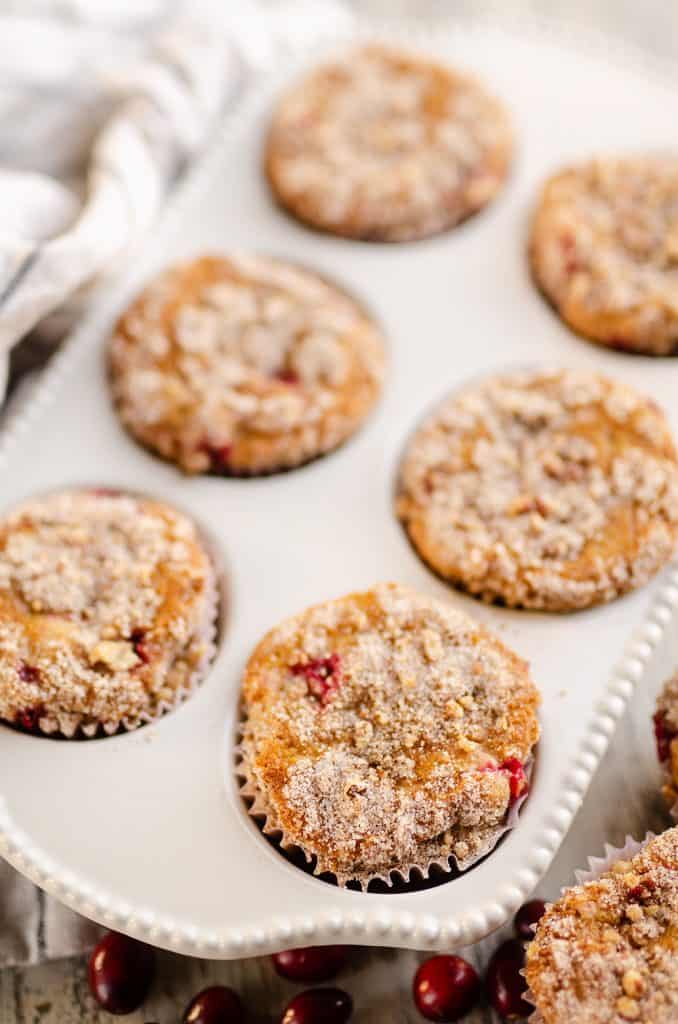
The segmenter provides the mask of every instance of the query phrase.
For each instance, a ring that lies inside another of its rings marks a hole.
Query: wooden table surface
[[[639,686],[573,826],[538,893],[552,899],[562,886],[572,881],[575,868],[586,865],[587,855],[602,852],[604,843],[620,844],[627,833],[642,837],[648,829],[660,831],[670,823],[658,796],[658,773],[653,750],[650,720],[653,701],[661,681],[678,663],[678,628],[658,653],[646,680]],[[142,1010],[125,1018],[131,1024],[178,1022],[189,997],[208,984],[223,983],[235,986],[251,1013],[253,1024],[276,1021],[284,1004],[298,989],[276,977],[267,958],[218,964],[160,953],[158,974],[151,995]],[[0,1024],[102,1024],[112,1018],[98,1009],[87,989],[85,960],[78,958],[27,968],[11,968],[0,972]],[[504,10],[573,16],[666,57],[678,57],[678,6],[661,0],[599,0],[594,5],[588,0],[505,0]],[[422,954],[392,950],[356,951],[352,966],[337,982],[352,993],[356,1005],[355,1024],[412,1024],[422,1021],[412,1006],[410,992],[412,977]],[[468,12],[475,4],[466,0],[365,0],[357,5],[379,13]],[[464,953],[481,971],[501,935],[496,935]],[[485,1005],[467,1018],[467,1024],[490,1024],[495,1017]]]

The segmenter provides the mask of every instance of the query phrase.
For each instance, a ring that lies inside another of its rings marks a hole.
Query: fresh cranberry
[[[94,949],[89,962],[89,986],[94,997],[104,1009],[111,1013],[121,1015],[131,1013],[141,1005],[146,997],[153,979],[155,968],[155,953],[151,947],[116,932],[108,932]]]
[[[306,680],[309,692],[320,701],[323,706],[328,703],[340,685],[340,656],[335,653],[328,657],[320,659],[313,659],[304,663],[296,663],[290,667],[293,674],[303,676]]]
[[[19,664],[18,673],[19,677],[23,682],[32,683],[39,683],[41,679],[41,674],[38,668],[22,660]]]
[[[14,721],[18,727],[27,732],[35,732],[39,730],[39,723],[40,719],[44,713],[44,707],[41,705],[24,709],[18,712]]]
[[[244,1011],[238,995],[228,987],[218,985],[204,989],[193,998],[184,1011],[183,1024],[241,1024],[245,1019]]]
[[[143,663],[149,663],[151,656],[147,644],[145,643],[146,631],[137,627],[132,633],[130,639],[135,653]]]
[[[534,927],[539,921],[545,912],[546,908],[545,901],[538,899],[534,899],[523,904],[516,913],[514,920],[514,928],[517,936],[522,939],[531,941],[534,936]]]
[[[272,960],[276,972],[283,977],[295,982],[316,983],[331,979],[344,967],[348,958],[348,947],[337,945],[331,946],[307,947],[282,951],[273,955]]]
[[[526,984],[521,972],[525,962],[525,950],[522,942],[517,939],[510,939],[501,944],[491,958],[487,969],[485,981],[488,997],[492,1006],[504,1019],[513,1020],[527,1017],[535,1010],[524,998]]]
[[[286,1007],[280,1020],[280,1024],[345,1024],[351,1017],[353,1006],[351,997],[345,992],[337,988],[320,988],[305,991],[293,998]]]
[[[413,996],[416,1007],[427,1020],[442,1022],[456,1021],[470,1011],[478,999],[480,992],[480,981],[474,968],[465,960],[457,956],[441,955],[428,959],[421,964],[415,975],[413,986]]]
[[[657,754],[659,761],[663,763],[669,760],[671,755],[671,744],[678,734],[669,725],[664,712],[658,711],[653,717]]]

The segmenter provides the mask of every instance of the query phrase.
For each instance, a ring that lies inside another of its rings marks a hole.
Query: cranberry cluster
[[[102,1007],[113,1014],[128,1014],[138,1008],[146,998],[154,976],[155,956],[150,946],[110,931],[93,950],[89,965],[89,982],[92,993]],[[483,987],[475,969],[461,957],[441,954],[424,961],[416,972],[413,985],[414,1004],[425,1019],[436,1022],[454,1022],[470,1011],[479,999]],[[531,939],[536,925],[545,910],[544,901],[534,900],[521,907],[514,920],[516,937],[502,943],[491,958],[485,977],[485,989],[490,1003],[505,1020],[525,1019],[534,1009],[524,999],[525,984],[521,972],[525,960],[524,941]],[[280,976],[295,983],[318,984],[333,979],[348,963],[350,946],[328,946],[294,949],[281,952],[272,957],[273,966]],[[354,1009],[349,993],[334,987],[319,987],[302,991],[291,999],[279,1018],[279,1024],[347,1024]],[[218,985],[204,989],[191,1000],[183,1015],[183,1024],[245,1024],[248,1017],[239,997],[232,989]]]

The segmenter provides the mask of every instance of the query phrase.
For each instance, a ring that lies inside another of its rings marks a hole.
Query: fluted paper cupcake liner
[[[530,783],[534,762],[532,756],[525,765],[528,788],[510,807],[504,822],[494,830],[481,849],[468,858],[462,860],[450,852],[432,853],[420,862],[414,861],[382,873],[339,874],[325,866],[315,852],[304,848],[286,832],[279,820],[275,809],[262,791],[251,771],[242,743],[236,746],[236,775],[241,779],[240,796],[249,804],[248,813],[255,821],[262,834],[273,841],[276,846],[286,854],[292,856],[301,856],[313,875],[331,875],[339,887],[347,887],[349,883],[357,883],[362,891],[367,891],[371,883],[378,882],[390,889],[399,884],[414,888],[423,881],[431,879],[431,872],[455,876],[455,871],[462,874],[494,850],[501,838],[516,825],[520,811],[530,792]],[[436,846],[435,841],[421,844],[423,848],[431,850]]]
[[[184,682],[173,690],[170,697],[159,700],[154,711],[142,711],[138,715],[126,716],[120,719],[95,722],[87,721],[85,715],[63,716],[58,720],[45,714],[39,721],[32,733],[53,738],[58,737],[65,739],[93,739],[101,735],[111,736],[121,731],[133,731],[144,725],[152,724],[187,700],[195,691],[203,680],[209,666],[215,657],[220,609],[218,579],[211,553],[208,546],[207,551],[212,568],[207,584],[206,597],[202,620],[193,639],[187,646],[187,654],[196,643],[203,648],[197,663]],[[169,673],[180,658],[180,654],[168,668]]]
[[[576,885],[583,885],[597,880],[601,875],[610,870],[616,862],[631,859],[639,853],[647,843],[656,837],[654,833],[648,831],[643,840],[637,840],[627,835],[623,846],[615,847],[610,844],[605,844],[605,854],[601,856],[588,856],[589,869],[580,869],[575,872]],[[535,1012],[531,1014],[528,1020],[528,1024],[545,1024],[543,1016],[537,1005],[534,995],[529,987],[524,994],[525,1000],[536,1007]],[[571,886],[566,886],[561,889],[561,894],[566,893]],[[547,911],[552,904],[547,904]],[[535,923],[534,930],[538,927]]]

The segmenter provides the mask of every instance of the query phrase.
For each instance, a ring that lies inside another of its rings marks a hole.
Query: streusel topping
[[[517,373],[485,379],[450,396],[421,426],[408,445],[401,469],[396,509],[420,555],[439,573],[477,596],[518,606],[559,610],[575,609],[610,599],[645,582],[672,556],[678,537],[678,461],[665,417],[652,402],[625,385],[586,371],[553,370]]]
[[[141,441],[190,472],[265,472],[296,465],[341,443],[354,431],[379,396],[385,355],[379,331],[353,300],[312,273],[260,256],[230,256],[226,258],[206,257],[168,271],[152,282],[118,324],[110,346],[114,393],[122,421]]]
[[[666,683],[657,701],[656,712],[654,716],[654,727],[658,759],[665,769],[667,777],[663,789],[664,796],[670,807],[678,806],[678,671]]]
[[[171,703],[176,691],[186,686],[201,667],[210,645],[214,603],[213,571],[193,524],[169,507],[150,500],[103,491],[58,493],[26,503],[0,524],[0,718],[27,728],[70,735],[80,726],[100,725],[114,727],[124,720],[134,723],[142,715],[152,716],[163,702]]]
[[[492,846],[514,800],[527,791],[525,767],[539,733],[536,712],[539,697],[524,662],[473,621],[449,605],[390,583],[317,606],[275,628],[263,639],[249,660],[244,680],[244,770],[261,797],[271,823],[281,828],[286,839],[318,857],[318,870],[333,872],[342,880],[385,873],[453,854],[461,864],[474,860]]]
[[[276,111],[267,143],[266,171],[277,196],[296,216],[316,227],[342,235],[375,240],[400,241],[420,237],[448,228],[485,205],[496,194],[506,175],[512,148],[511,128],[503,107],[475,80],[427,60],[373,44],[318,69],[286,94]]]
[[[678,827],[648,842],[631,861],[619,861],[597,880],[568,890],[540,919],[534,941],[528,946],[526,976],[545,1024],[674,1024],[678,1019]]]
[[[537,281],[568,323],[587,336],[612,346],[662,355],[678,352],[678,159],[674,156],[641,156],[600,159],[560,172],[546,183],[535,218],[531,243],[531,259]]]

